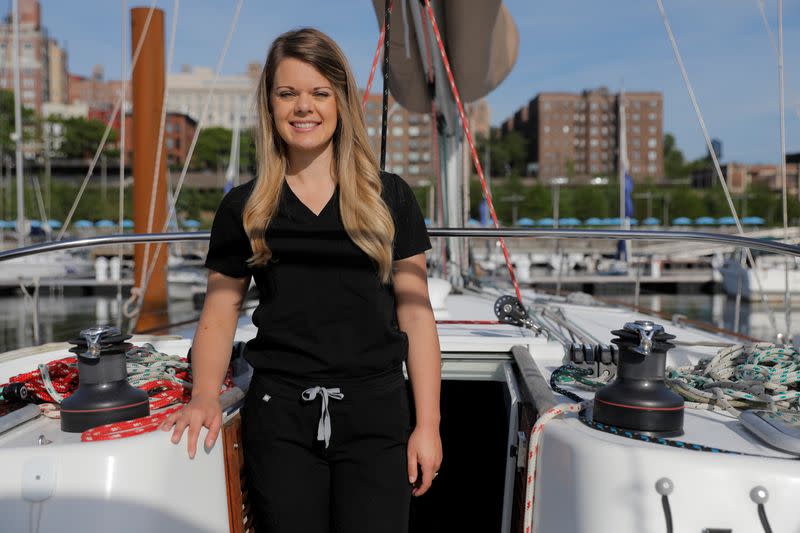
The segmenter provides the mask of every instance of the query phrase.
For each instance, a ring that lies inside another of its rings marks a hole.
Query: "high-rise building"
[[[556,177],[563,177],[583,181],[599,175],[614,175],[618,174],[620,118],[620,93],[612,93],[604,87],[579,93],[555,92],[541,93],[504,122],[501,129],[503,136],[515,130],[528,140],[528,173],[546,181]],[[660,92],[624,92],[627,155],[630,167],[629,172],[635,181],[646,177],[661,178],[663,174],[663,98]]]
[[[41,25],[41,10],[39,0],[19,0],[19,27],[20,95],[23,106],[34,110],[37,114],[41,113],[43,103],[50,101],[63,102],[66,76],[66,53],[49,34],[46,28]],[[0,89],[14,90],[13,66],[14,62],[13,16],[10,12],[0,23]]]
[[[387,117],[386,160],[385,167],[387,171],[396,173],[406,179],[412,186],[423,180],[431,180],[436,176],[432,164],[434,160],[432,149],[431,124],[430,114],[410,113],[390,97]],[[365,110],[365,121],[372,148],[378,159],[380,157],[382,118],[382,94],[371,94],[368,98]]]

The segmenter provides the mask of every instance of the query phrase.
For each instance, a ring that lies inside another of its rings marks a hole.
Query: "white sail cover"
[[[432,5],[458,88],[463,102],[472,102],[486,95],[501,83],[510,72],[517,58],[519,47],[519,35],[510,13],[500,0],[437,0]],[[392,96],[407,110],[420,113],[429,112],[431,107],[430,96],[427,88],[426,75],[410,10],[423,10],[422,16],[427,21],[427,14],[418,0],[394,0],[390,22],[389,87]],[[372,0],[379,28],[383,26],[385,0]],[[430,39],[431,54],[440,54],[435,40]]]

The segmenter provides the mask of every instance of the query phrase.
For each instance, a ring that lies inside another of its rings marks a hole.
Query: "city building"
[[[197,128],[197,121],[185,114],[170,112],[166,113],[164,128],[164,149],[168,167],[175,167],[182,166],[185,162],[188,155],[188,151]],[[126,151],[126,158],[130,164],[133,160],[133,118],[131,114],[126,114],[126,137],[125,141]],[[115,121],[115,129],[119,138],[119,121]],[[159,132],[155,131],[153,136],[157,136]]]
[[[202,122],[204,127],[219,127],[234,129],[236,113],[240,113],[240,126],[244,128],[253,126],[255,122],[255,111],[253,107],[253,99],[261,67],[259,63],[251,63],[246,74],[231,76],[220,76],[215,83],[213,69],[206,67],[192,67],[184,65],[179,73],[170,73],[167,77],[167,111],[186,114],[199,123],[210,87],[214,84],[214,91],[205,117]]]
[[[619,112],[621,95],[602,88],[578,93],[560,92],[541,93],[502,124],[501,134],[506,135],[513,131],[523,136],[528,142],[528,156],[527,173],[544,181],[559,177],[566,177],[582,183],[597,176],[618,175],[620,117]],[[648,177],[663,178],[663,98],[660,92],[625,92],[624,96],[627,151],[631,176],[637,181]]]
[[[413,186],[426,179],[428,183],[436,177],[432,164],[434,160],[430,114],[409,113],[390,97],[387,119],[386,170],[398,174],[407,180]],[[382,95],[378,93],[369,95],[365,110],[365,121],[372,148],[377,158],[380,158],[382,118]]]
[[[47,29],[41,25],[41,10],[39,0],[19,0],[20,81],[21,101],[24,106],[40,114],[44,103],[50,101],[63,102],[65,87],[67,60],[66,51],[58,45],[56,41],[50,38]],[[12,17],[10,11],[0,24],[0,88],[14,91],[13,58],[14,45]]]
[[[771,191],[778,192],[782,191],[782,181],[778,165],[772,164],[749,164],[734,162],[729,162],[720,166],[730,192],[734,194],[740,194],[745,192],[753,185],[766,187]],[[708,165],[694,170],[690,177],[692,188],[712,188],[718,186],[718,181],[714,167],[709,160]],[[790,153],[787,157],[786,171],[787,193],[792,196],[796,196],[800,179],[800,161]]]
[[[105,80],[103,67],[97,64],[88,77],[70,73],[68,84],[68,101],[72,104],[86,104],[92,112],[110,112],[115,106],[120,96],[121,80]],[[130,103],[131,93],[130,84],[127,85],[126,101]]]

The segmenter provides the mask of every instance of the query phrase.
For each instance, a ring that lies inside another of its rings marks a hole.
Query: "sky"
[[[516,24],[520,37],[519,57],[510,75],[487,98],[491,107],[492,123],[498,125],[541,91],[578,91],[604,86],[614,91],[661,91],[664,96],[664,131],[673,133],[686,158],[698,158],[706,153],[705,142],[654,0],[508,0],[504,1]],[[777,39],[777,0],[663,0],[710,136],[723,140],[723,161],[777,163],[780,156],[778,78],[777,57],[759,12],[759,1],[763,2],[770,26]],[[366,84],[379,31],[371,0],[245,0],[222,72],[229,74],[243,73],[249,61],[263,62],[270,43],[280,33],[300,26],[314,26],[331,35],[346,52],[361,87]],[[67,47],[70,72],[88,75],[96,64],[104,66],[107,78],[119,79],[122,49],[122,0],[41,0],[43,22],[51,36]],[[212,67],[217,64],[237,0],[180,0],[172,71],[185,64]],[[787,151],[800,151],[800,2],[784,1],[783,16]],[[176,0],[157,0],[156,5],[167,13],[165,31],[168,42]],[[150,5],[151,0],[127,1],[127,7]],[[460,0],[466,8],[476,0]]]

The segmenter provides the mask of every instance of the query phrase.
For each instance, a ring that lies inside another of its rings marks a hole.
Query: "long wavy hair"
[[[333,137],[333,174],[339,185],[339,206],[344,227],[349,236],[358,247],[370,257],[377,266],[380,279],[385,283],[390,282],[392,266],[392,243],[395,227],[390,211],[381,196],[382,185],[377,161],[370,147],[357,88],[351,70],[341,49],[330,37],[316,29],[304,28],[282,34],[272,44],[257,87],[255,104],[257,109],[256,144],[258,164],[258,174],[254,188],[244,208],[243,217],[244,228],[251,243],[253,255],[248,262],[251,266],[267,266],[272,254],[265,240],[266,231],[277,210],[281,190],[288,168],[288,150],[286,144],[277,132],[270,103],[276,69],[283,59],[294,58],[313,66],[331,83],[337,104],[338,120]]]

